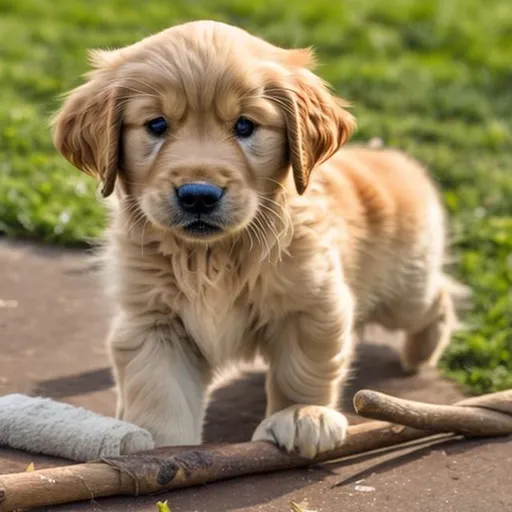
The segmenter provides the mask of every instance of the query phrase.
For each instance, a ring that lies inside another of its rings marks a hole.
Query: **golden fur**
[[[338,151],[354,129],[354,119],[310,68],[314,61],[310,50],[282,50],[237,28],[216,22],[202,21],[176,26],[120,50],[92,53],[93,70],[85,84],[72,91],[54,121],[54,140],[59,151],[78,168],[102,180],[104,196],[111,196],[111,223],[107,234],[106,275],[117,310],[108,341],[118,390],[118,416],[149,429],[159,446],[200,443],[206,391],[216,370],[233,361],[249,361],[260,355],[268,362],[267,414],[253,439],[267,439],[309,457],[344,442],[347,420],[337,409],[340,384],[347,375],[353,357],[355,337],[369,322],[407,331],[402,353],[403,365],[413,370],[425,363],[435,364],[450,338],[455,319],[447,282],[441,270],[444,254],[444,216],[436,190],[420,165],[400,152],[353,146]],[[188,233],[183,224],[172,190],[191,181],[212,183],[226,190],[214,221],[223,228],[203,237]],[[248,139],[235,138],[231,127],[242,114],[256,123],[256,132]],[[160,115],[169,122],[169,132],[158,138],[148,133],[145,123]]]

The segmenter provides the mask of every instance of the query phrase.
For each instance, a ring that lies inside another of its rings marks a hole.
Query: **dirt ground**
[[[104,499],[52,508],[63,511],[156,511],[155,501],[168,499],[173,512],[268,511],[289,512],[293,501],[312,511],[325,512],[351,511],[408,512],[491,512],[512,511],[512,440],[507,438],[488,441],[448,441],[432,444],[420,444],[400,450],[392,450],[308,469],[241,478],[151,497]],[[18,392],[45,396],[85,407],[102,414],[113,415],[115,399],[104,344],[110,314],[101,292],[95,270],[84,251],[49,248],[27,243],[16,243],[0,240],[0,394]],[[345,397],[345,411],[351,411],[351,397],[355,391],[364,387],[383,391],[403,397],[438,403],[451,403],[463,396],[454,384],[441,378],[432,370],[416,376],[405,376],[401,370],[392,337],[376,331],[360,346],[358,362]],[[204,440],[214,442],[246,441],[262,417],[265,402],[262,373],[255,370],[245,373],[215,390],[207,415]],[[52,459],[0,448],[0,474],[21,471],[33,460],[38,469],[57,464]]]

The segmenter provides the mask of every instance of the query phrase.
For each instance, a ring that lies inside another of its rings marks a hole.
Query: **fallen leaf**
[[[31,462],[27,467],[25,471],[26,472],[33,472],[35,471],[35,467],[33,462]]]
[[[293,512],[317,512],[316,510],[312,510],[307,508],[303,508],[303,506],[307,506],[308,505],[304,503],[306,502],[301,502],[301,504],[298,504],[292,501],[291,503],[292,511]]]
[[[168,504],[168,503],[167,499],[165,502],[157,502],[156,507],[157,505],[157,511],[160,512],[171,512],[171,510]]]

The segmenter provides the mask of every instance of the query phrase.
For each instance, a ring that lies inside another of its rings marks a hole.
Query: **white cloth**
[[[87,410],[46,398],[32,397],[20,394],[10,394],[0,398],[0,445],[35,453],[61,457],[79,462],[94,460],[103,457],[116,456],[154,448],[154,442],[149,432],[130,423],[112,418],[102,416]]]

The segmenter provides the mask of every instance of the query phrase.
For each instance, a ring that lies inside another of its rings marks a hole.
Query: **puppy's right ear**
[[[122,123],[119,98],[116,85],[105,74],[103,70],[93,72],[89,81],[70,92],[60,110],[52,121],[54,143],[58,151],[70,162],[80,170],[102,181],[102,194],[105,198],[113,192],[119,166],[119,159],[121,128]]]

